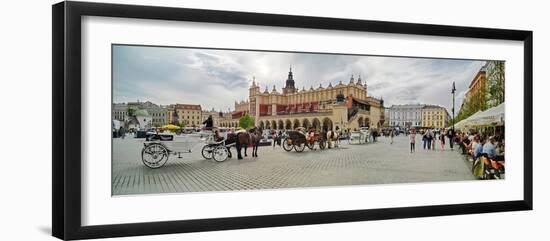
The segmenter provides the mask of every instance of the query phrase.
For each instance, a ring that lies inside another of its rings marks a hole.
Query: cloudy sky
[[[316,89],[321,83],[325,88],[330,82],[334,85],[341,81],[348,84],[351,75],[361,75],[363,82],[367,82],[369,95],[384,99],[385,105],[419,103],[442,105],[450,111],[452,100],[450,93],[452,82],[456,81],[457,95],[457,111],[469,83],[484,63],[483,61],[390,57],[268,52],[157,47],[129,46],[116,45],[113,49],[113,102],[117,103],[140,100],[144,101],[148,100],[158,104],[189,103],[200,103],[204,109],[228,110],[233,108],[234,101],[248,99],[248,88],[254,76],[262,91],[268,86],[270,92],[274,84],[280,92],[288,75],[289,66],[292,65],[296,87],[309,89],[312,85]]]

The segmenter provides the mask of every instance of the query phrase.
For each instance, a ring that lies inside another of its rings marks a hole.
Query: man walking
[[[450,129],[448,132],[449,144],[451,150],[453,150],[453,145],[454,139],[453,141],[454,137],[455,133],[454,134],[454,129]]]
[[[435,131],[433,131],[432,146],[432,150],[435,151],[436,149],[437,136],[437,132]]]
[[[428,150],[431,150],[432,143],[433,137],[433,133],[431,129],[428,129],[427,134],[427,144]]]
[[[277,143],[279,136],[278,136],[276,131],[274,130],[272,130],[271,133],[273,145],[273,149],[274,149]]]
[[[427,131],[423,130],[425,131],[421,132],[422,136],[423,147],[424,151],[426,149],[427,139]]]

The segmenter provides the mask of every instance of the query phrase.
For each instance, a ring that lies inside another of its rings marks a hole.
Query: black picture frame
[[[52,42],[53,116],[52,123],[53,141],[52,154],[53,191],[52,198],[52,235],[61,239],[79,239],[194,232],[299,225],[436,216],[526,210],[532,210],[533,199],[532,178],[532,139],[533,83],[532,78],[533,54],[533,31],[496,29],[362,20],[224,11],[160,7],[82,2],[61,2],[52,6],[53,24]],[[95,16],[218,23],[337,30],[364,31],[369,32],[474,38],[523,41],[524,45],[524,181],[524,190],[523,199],[495,202],[471,203],[414,207],[392,208],[272,215],[155,222],[141,222],[136,219],[136,223],[92,226],[81,226],[81,135],[80,131],[81,117],[81,20],[82,16]]]

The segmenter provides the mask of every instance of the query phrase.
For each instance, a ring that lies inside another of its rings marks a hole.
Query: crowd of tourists
[[[456,136],[456,142],[460,144],[460,150],[463,155],[465,155],[472,164],[472,171],[476,177],[483,178],[489,175],[495,175],[502,174],[504,170],[505,150],[505,142],[503,133],[499,131],[481,131],[471,130],[466,132],[458,132]]]

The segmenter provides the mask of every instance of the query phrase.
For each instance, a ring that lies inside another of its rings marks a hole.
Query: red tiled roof
[[[200,105],[186,104],[176,104],[175,107],[175,109],[179,109],[194,110],[201,110],[201,106]]]

